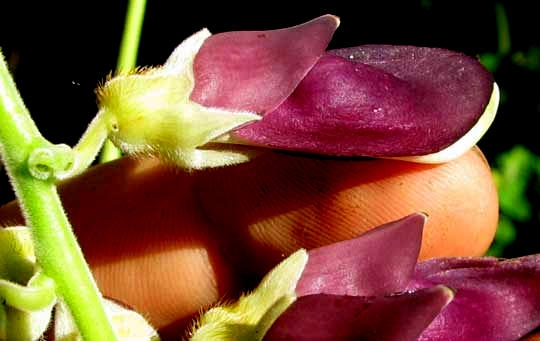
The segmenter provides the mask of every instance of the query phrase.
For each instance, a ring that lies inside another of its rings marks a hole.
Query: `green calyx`
[[[230,341],[234,340],[243,341],[254,341],[261,340],[274,322],[296,299],[295,287],[307,263],[308,257],[306,250],[301,249],[284,260],[266,275],[256,289],[251,293],[242,297],[236,302],[232,304],[214,307],[203,314],[197,322],[191,335],[190,341],[206,340],[211,341]]]
[[[260,119],[259,115],[249,112],[239,112],[203,106],[189,99],[194,86],[193,60],[201,45],[210,33],[206,30],[202,30],[184,41],[173,53],[162,67],[137,70],[135,73],[125,75],[121,74],[111,79],[98,89],[99,114],[105,125],[110,139],[127,154],[146,154],[157,155],[185,168],[200,168],[213,167],[248,161],[249,155],[242,151],[219,147],[213,148],[210,143],[233,129],[252,121]]]

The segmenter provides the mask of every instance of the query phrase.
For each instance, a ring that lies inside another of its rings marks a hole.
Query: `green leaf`
[[[498,168],[494,168],[493,173],[499,195],[501,211],[517,221],[524,222],[531,219],[531,207],[527,197],[527,191],[531,177],[535,169],[537,161],[537,157],[523,146],[517,145],[510,150],[500,155],[497,159]]]
[[[505,247],[513,243],[516,239],[517,235],[516,228],[513,222],[510,218],[503,214],[501,214],[499,218],[499,222],[497,228],[496,234],[493,242],[486,254],[487,256],[502,257],[504,252]]]
[[[531,71],[540,71],[540,46],[532,46],[526,51],[519,51],[515,52],[512,56],[512,62],[517,65],[525,68]]]
[[[498,68],[501,62],[501,58],[498,54],[492,53],[485,53],[480,55],[480,61],[491,73],[495,72]]]

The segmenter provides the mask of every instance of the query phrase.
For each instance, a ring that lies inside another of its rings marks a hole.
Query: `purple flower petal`
[[[388,294],[403,290],[409,282],[414,270],[421,244],[423,227],[426,219],[425,215],[417,213],[376,228],[355,239],[336,243],[309,251],[309,260],[296,288],[296,292],[298,296],[321,293],[343,295],[366,296]]]
[[[453,296],[453,292],[445,286],[437,286],[432,288],[391,296],[370,297],[327,295],[323,294],[304,296],[299,298],[276,320],[263,339],[265,341],[293,340],[297,341],[308,340],[330,340],[334,341],[357,340],[367,341],[371,340],[398,341],[416,340],[419,335],[451,300]]]
[[[424,278],[417,278],[411,283],[411,287],[429,286],[440,283],[456,289],[455,300],[434,321],[424,332],[419,341],[453,340],[504,341],[502,340],[515,341],[532,331],[540,325],[540,255],[535,255],[515,259],[497,262],[492,258],[483,259],[439,260],[434,260],[426,266],[418,265],[425,268],[416,273]]]
[[[195,86],[190,97],[193,101],[208,107],[218,107],[223,109],[249,111],[259,113],[264,113],[275,108],[289,96],[308,72],[322,55],[339,23],[339,19],[331,15],[325,15],[299,26],[284,29],[268,31],[249,31],[229,32],[213,35],[205,40],[194,61]]]
[[[331,51],[322,57],[287,100],[261,120],[243,127],[233,132],[233,137],[240,142],[276,148],[343,156],[401,156],[424,155],[437,152],[451,145],[465,135],[477,123],[487,106],[494,88],[492,77],[478,61],[462,54],[441,49],[383,45],[379,46],[365,46]]]
[[[451,258],[434,258],[417,263],[414,273],[414,279],[419,280],[426,279],[428,276],[447,270],[462,268],[472,268],[491,267],[495,266],[501,262],[500,259],[493,257],[455,257]]]

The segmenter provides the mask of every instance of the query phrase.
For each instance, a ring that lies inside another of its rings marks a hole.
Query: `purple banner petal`
[[[362,296],[381,295],[401,291],[407,286],[414,271],[421,244],[423,227],[426,219],[425,215],[417,213],[379,227],[351,240],[336,243],[309,251],[309,260],[296,288],[297,296],[322,293],[330,294]]]
[[[453,292],[445,286],[437,286],[432,288],[420,290],[415,292],[391,296],[369,297],[329,295],[324,294],[303,296],[297,299],[275,322],[262,340],[267,341],[293,340],[297,341],[310,340],[346,341],[354,340],[401,341],[416,340],[420,334],[450,301],[453,296]]]
[[[491,267],[495,266],[501,262],[501,259],[494,257],[454,257],[450,258],[434,258],[417,263],[414,273],[414,279],[424,279],[433,274],[448,270],[463,268],[474,268]]]
[[[437,152],[454,143],[471,129],[483,113],[489,101],[493,88],[493,81],[491,76],[476,59],[454,52],[441,49],[404,46],[373,45],[331,51],[321,58],[288,99],[275,110],[265,115],[262,120],[236,130],[232,135],[241,142],[275,148],[342,156],[402,156],[423,155]]]
[[[331,15],[325,15],[304,24],[290,28],[267,31],[247,31],[229,32],[213,35],[205,40],[194,61],[195,86],[191,95],[191,100],[208,107],[216,107],[232,110],[249,111],[262,114],[275,108],[287,98],[323,54],[335,30],[339,24],[339,19]]]
[[[540,325],[540,255],[535,255],[504,261],[494,262],[492,258],[480,259],[476,262],[470,259],[465,262],[455,261],[450,261],[450,266],[443,260],[438,260],[427,266],[420,273],[426,277],[415,279],[410,287],[429,286],[440,283],[456,289],[455,300],[434,321],[424,332],[418,340],[423,341],[452,340],[505,341],[515,341],[526,335]],[[467,262],[471,267],[464,267]],[[438,262],[440,271],[436,270]]]

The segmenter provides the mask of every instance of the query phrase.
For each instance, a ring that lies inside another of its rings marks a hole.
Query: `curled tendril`
[[[26,311],[35,311],[43,309],[54,303],[56,299],[54,282],[52,279],[41,272],[36,272],[27,285],[23,285],[9,281],[4,279],[0,279],[0,297],[6,304],[18,309]]]
[[[71,148],[64,144],[59,144],[57,145],[52,145],[45,147],[36,148],[31,152],[27,162],[29,172],[34,177],[41,180],[55,179],[59,179],[63,177],[62,175],[69,171],[73,167],[74,161],[74,154]]]

